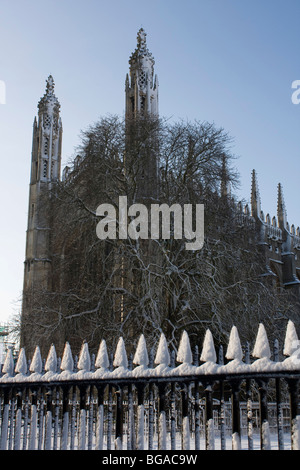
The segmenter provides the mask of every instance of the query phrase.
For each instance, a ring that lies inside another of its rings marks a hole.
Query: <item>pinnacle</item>
[[[51,94],[52,95],[54,91],[54,84],[55,86],[54,80],[51,74],[48,77],[47,81],[46,79],[46,92],[47,94]]]

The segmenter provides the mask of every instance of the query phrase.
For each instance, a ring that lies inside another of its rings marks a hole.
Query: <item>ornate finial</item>
[[[147,35],[144,29],[142,28],[140,28],[139,32],[138,30],[137,38],[138,46],[143,45],[147,44],[146,43],[146,37]]]
[[[50,107],[56,112],[58,113],[59,111],[60,105],[58,100],[54,93],[54,80],[52,76],[53,75],[49,75],[46,81],[46,88],[44,96],[39,100],[38,106],[39,110],[43,112]]]
[[[152,56],[152,55],[147,48],[146,39],[147,34],[143,28],[140,28],[137,34],[137,47],[136,49],[132,54],[130,58],[129,63],[132,65],[142,59],[145,58],[149,59],[153,67],[154,63],[154,60]]]
[[[277,211],[279,227],[283,229],[284,228],[286,228],[287,224],[287,216],[284,199],[283,194],[283,192],[281,184],[279,182],[278,187],[278,192],[277,207]]]
[[[252,172],[251,197],[251,216],[261,218],[261,204],[259,191],[257,179],[256,172],[254,169]]]
[[[54,92],[54,80],[52,76],[53,75],[49,75],[48,79],[46,81],[46,93],[52,95]]]

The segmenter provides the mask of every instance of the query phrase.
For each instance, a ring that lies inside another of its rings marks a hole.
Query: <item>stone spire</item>
[[[258,185],[256,172],[253,168],[252,174],[251,193],[251,214],[253,217],[261,219],[261,203]]]
[[[34,120],[32,156],[32,163],[31,184],[37,181],[48,182],[56,180],[60,178],[61,153],[62,137],[62,124],[60,116],[60,104],[54,93],[54,81],[51,74],[46,81],[46,88],[45,93],[38,103],[38,120]]]
[[[59,113],[60,105],[60,104],[57,98],[54,93],[54,88],[55,84],[52,75],[49,75],[47,80],[46,81],[46,88],[44,96],[41,98],[38,104],[38,108],[41,113],[46,111],[47,110],[51,110],[56,113]]]
[[[278,224],[280,229],[286,229],[287,227],[287,215],[283,194],[282,186],[279,182],[278,186],[278,190],[277,207]]]
[[[135,117],[139,114],[143,115],[146,113],[157,115],[158,113],[158,84],[157,75],[154,76],[154,66],[155,62],[152,55],[147,48],[146,37],[146,33],[142,27],[138,32],[137,37],[137,46],[135,50],[131,55],[129,61],[130,68],[129,75],[127,73],[125,82],[126,100],[126,117]]]

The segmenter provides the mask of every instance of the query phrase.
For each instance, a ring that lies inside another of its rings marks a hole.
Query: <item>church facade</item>
[[[67,166],[61,173],[62,145],[62,122],[60,116],[60,103],[55,95],[53,76],[48,76],[45,93],[38,103],[38,117],[34,118],[29,192],[28,221],[26,240],[26,253],[24,267],[24,279],[21,324],[21,346],[27,347],[32,336],[26,325],[32,309],[32,291],[38,289],[52,290],[53,255],[51,246],[53,214],[44,212],[42,200],[54,184],[69,177],[70,170]],[[273,278],[279,288],[290,289],[299,295],[300,277],[300,229],[288,223],[282,187],[278,184],[278,205],[277,216],[272,218],[262,212],[256,172],[252,171],[252,183],[251,202],[249,206],[239,203],[236,208],[241,223],[254,223],[259,233],[258,242],[266,265],[265,275]],[[137,36],[137,47],[129,59],[130,69],[125,82],[125,116],[128,128],[127,136],[131,136],[130,127],[139,115],[158,116],[158,79],[154,72],[154,59],[147,47],[145,30],[140,29]],[[135,173],[138,182],[137,192],[132,198],[142,202],[157,201],[159,181],[159,165],[156,152],[152,151],[150,157],[144,148],[143,164],[136,168]],[[136,162],[127,161],[125,153],[124,170]]]

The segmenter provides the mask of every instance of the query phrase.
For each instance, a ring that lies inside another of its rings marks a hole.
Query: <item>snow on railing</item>
[[[127,438],[127,449],[144,449],[147,438],[149,450],[154,449],[153,439],[157,439],[157,449],[175,449],[176,432],[180,431],[182,448],[189,451],[192,440],[190,433],[193,429],[195,450],[200,449],[200,427],[202,422],[205,435],[205,448],[211,450],[215,448],[214,424],[214,412],[217,411],[221,438],[221,448],[225,448],[225,383],[226,394],[230,393],[231,401],[230,419],[231,423],[232,449],[241,449],[241,426],[240,387],[243,382],[247,403],[247,420],[248,448],[253,449],[253,435],[252,400],[259,397],[260,443],[261,449],[270,449],[270,427],[268,417],[267,384],[269,378],[276,378],[276,398],[278,446],[283,449],[283,430],[280,391],[280,381],[286,382],[290,403],[290,440],[292,449],[300,449],[300,425],[298,385],[300,378],[300,350],[298,337],[293,322],[288,321],[283,350],[286,359],[277,362],[275,350],[273,361],[265,327],[260,323],[252,354],[254,361],[250,364],[248,355],[244,356],[237,328],[232,326],[225,355],[227,363],[217,358],[213,337],[210,330],[206,330],[198,365],[198,358],[194,361],[188,334],[183,330],[174,365],[174,356],[170,354],[166,337],[162,332],[157,346],[153,367],[149,357],[145,337],[140,336],[132,361],[128,360],[124,339],[120,336],[111,365],[105,340],[101,341],[95,360],[91,360],[88,343],[83,342],[76,367],[69,342],[65,344],[62,359],[58,359],[54,345],[51,345],[44,367],[39,347],[36,347],[29,368],[24,348],[20,350],[16,365],[13,360],[12,351],[8,351],[0,380],[0,449],[58,449],[113,449],[112,438],[116,449],[121,450]],[[253,386],[253,378],[257,388]]]
[[[300,371],[300,342],[293,322],[289,321],[287,325],[283,353],[287,358],[282,361],[271,361],[271,353],[267,334],[263,324],[259,325],[258,331],[252,354],[255,362],[249,363],[243,362],[243,353],[237,328],[233,325],[230,335],[226,354],[227,364],[218,364],[212,333],[208,328],[206,332],[200,357],[201,365],[194,365],[189,337],[186,331],[183,332],[177,353],[176,360],[180,365],[176,366],[170,366],[171,360],[165,335],[161,334],[154,361],[154,367],[149,367],[149,360],[146,342],[143,333],[140,337],[133,359],[133,368],[128,368],[128,360],[123,337],[120,337],[116,348],[113,363],[114,370],[110,370],[110,364],[105,339],[101,341],[95,361],[95,370],[91,370],[91,359],[87,342],[83,342],[75,372],[74,365],[70,344],[66,342],[61,362],[59,366],[55,346],[51,345],[43,371],[40,349],[37,345],[30,364],[29,370],[24,348],[21,349],[15,366],[12,351],[8,350],[1,374],[0,383],[29,382],[44,382],[89,379],[105,379],[151,377],[161,377],[222,374],[232,374],[264,372]]]

